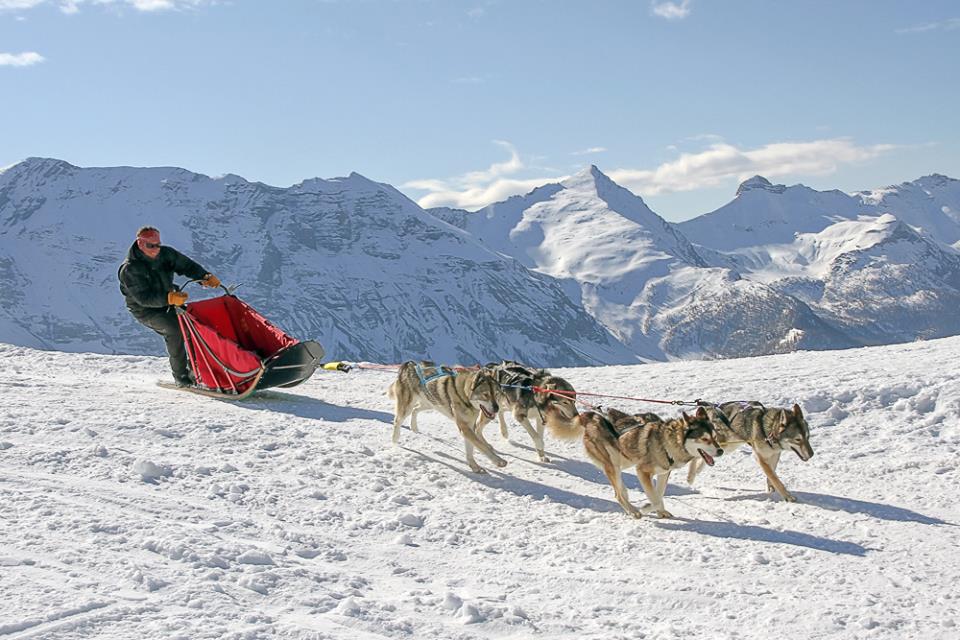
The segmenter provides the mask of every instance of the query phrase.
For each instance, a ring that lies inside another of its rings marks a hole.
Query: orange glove
[[[212,288],[216,288],[222,285],[220,281],[215,275],[208,273],[201,282],[202,286]]]
[[[174,306],[181,306],[185,304],[188,298],[188,294],[184,292],[180,291],[170,291],[167,296],[168,304]]]

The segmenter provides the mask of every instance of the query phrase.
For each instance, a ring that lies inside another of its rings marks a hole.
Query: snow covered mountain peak
[[[50,178],[76,170],[77,167],[58,159],[39,157],[30,157],[24,160],[4,168],[0,170],[0,174],[8,179],[32,177],[33,181],[40,178]]]
[[[53,158],[32,156],[25,159],[20,162],[13,165],[15,167],[19,167],[23,170],[33,171],[36,170],[42,170],[51,168],[68,169],[76,169],[77,167],[63,160]]]
[[[334,177],[326,179],[318,177],[310,178],[294,185],[290,188],[303,192],[314,193],[323,193],[347,190],[377,191],[390,187],[372,180],[356,172],[352,172],[347,176]]]
[[[787,187],[781,184],[775,185],[765,178],[759,175],[755,175],[740,184],[736,192],[737,197],[746,192],[756,190],[762,190],[774,193],[783,193]]]
[[[960,180],[955,179],[945,175],[937,173],[933,173],[926,176],[923,176],[915,181],[918,184],[923,187],[940,187],[949,186],[953,184],[960,183]]]
[[[581,208],[591,208],[601,211],[612,212],[615,216],[624,218],[651,231],[664,232],[671,237],[669,244],[676,245],[672,228],[658,215],[649,208],[641,197],[618,184],[594,165],[590,166],[560,183],[564,190],[569,192],[562,196],[555,196],[577,201],[577,206]]]
[[[931,174],[912,181],[855,194],[869,211],[876,214],[890,212],[902,221],[915,227],[921,228],[936,239],[949,245],[960,246],[960,180],[940,174]]]
[[[560,182],[565,188],[576,189],[592,189],[596,191],[611,187],[620,187],[610,178],[605,174],[595,165],[591,165],[579,171],[572,176]]]
[[[741,184],[734,199],[719,209],[679,224],[679,229],[693,243],[720,251],[731,251],[751,247],[792,242],[796,233],[817,233],[839,219],[854,219],[864,210],[861,199],[836,190],[818,191],[803,185],[774,185],[764,178],[756,176]]]
[[[492,251],[475,238],[436,219],[390,185],[378,183],[356,173],[342,178],[309,180],[285,189],[228,177],[214,178],[177,168],[79,168],[59,161],[32,159],[0,174],[0,284],[7,305],[0,311],[0,338],[51,349],[120,352],[156,352],[163,344],[129,317],[118,291],[116,273],[139,225],[158,225],[166,242],[188,254],[227,282],[244,282],[243,297],[295,337],[320,339],[331,357],[395,362],[410,358],[429,358],[451,363],[485,361],[502,357],[543,364],[629,362],[634,356],[566,295],[558,283]],[[63,283],[56,289],[39,283]]]

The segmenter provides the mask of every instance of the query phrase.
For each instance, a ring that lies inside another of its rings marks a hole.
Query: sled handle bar
[[[172,283],[176,291],[182,291],[189,285],[195,283],[199,283],[203,281],[203,279],[191,279],[178,286],[176,283]],[[222,289],[227,295],[233,295],[233,292],[240,286],[239,284],[228,287],[221,283],[218,288]]]

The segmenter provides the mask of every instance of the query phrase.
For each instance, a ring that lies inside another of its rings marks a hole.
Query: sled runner
[[[189,303],[176,309],[189,360],[196,382],[195,386],[179,387],[172,383],[157,383],[164,387],[179,389],[212,397],[239,400],[248,397],[255,391],[275,387],[286,388],[296,386],[309,378],[320,364],[324,351],[320,344],[314,341],[300,341],[289,336],[273,325],[250,306],[235,296],[230,288],[222,287],[225,295]]]

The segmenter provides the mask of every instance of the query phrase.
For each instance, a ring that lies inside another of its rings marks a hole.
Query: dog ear
[[[800,407],[798,404],[794,404],[793,407],[793,412],[796,418],[801,420],[803,419],[803,415]]]
[[[786,426],[788,422],[788,415],[786,410],[782,409],[780,411],[780,423],[782,427]]]
[[[684,411],[682,411],[681,414],[683,419],[685,423],[689,424],[694,421],[692,420],[688,414]]]
[[[700,405],[697,410],[695,415],[697,419],[703,420],[707,420],[708,416],[704,407]]]

